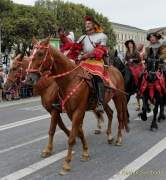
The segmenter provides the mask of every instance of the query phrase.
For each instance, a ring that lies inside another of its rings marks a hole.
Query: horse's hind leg
[[[145,96],[147,96],[145,93],[142,99],[143,102],[142,111],[139,115],[140,116],[142,121],[146,121],[147,119],[147,110],[148,98]]]
[[[41,154],[41,156],[45,158],[46,157],[50,156],[52,154],[53,148],[53,139],[55,132],[57,124],[57,121],[58,115],[60,116],[58,112],[53,110],[51,113],[51,121],[49,130],[48,135],[49,133],[48,143],[47,145],[43,150]]]
[[[121,146],[122,144],[122,130],[125,129],[126,129],[127,133],[129,131],[128,124],[127,109],[127,105],[126,96],[122,95],[118,94],[120,95],[114,96],[114,98],[113,98],[117,112],[118,122],[119,123],[118,126],[118,131],[117,135],[116,144],[117,146]]]
[[[155,105],[153,112],[153,121],[152,121],[150,130],[153,131],[158,129],[158,126],[156,120],[157,119],[158,107],[159,106],[158,101]]]
[[[103,126],[104,122],[103,113],[95,111],[93,111],[95,116],[96,116],[97,120],[97,127],[94,132],[96,134],[100,134],[101,132],[101,130]]]
[[[108,143],[111,144],[113,143],[112,129],[112,125],[113,111],[109,106],[107,103],[104,108],[105,111],[107,115],[108,119],[107,135],[108,137]]]
[[[161,120],[165,120],[166,116],[165,118],[164,109],[164,104],[163,100],[165,99],[162,99],[162,102],[160,104],[160,113],[158,118],[158,122],[161,122]]]

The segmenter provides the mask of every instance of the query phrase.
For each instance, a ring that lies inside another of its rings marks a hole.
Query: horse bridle
[[[53,57],[50,50],[51,46],[50,45],[46,46],[38,44],[36,46],[35,44],[34,52],[32,54],[31,59],[31,63],[30,61],[27,71],[26,69],[27,74],[28,72],[31,73],[37,73],[41,75],[41,77],[43,73],[40,70],[43,65],[46,61],[47,60],[47,56],[50,55],[50,58],[52,62],[51,63],[50,70],[49,68],[50,72],[54,64],[53,59]],[[39,67],[40,68],[30,68],[30,66],[35,54],[35,49],[46,49],[46,53],[43,60],[40,62]],[[67,75],[71,73],[76,70],[76,69],[80,67],[80,65],[77,66],[73,69],[64,73],[62,73],[57,75],[51,76],[54,78],[59,78]],[[45,74],[47,76],[48,74],[49,73]]]
[[[22,62],[16,62],[18,63],[20,68],[19,68],[21,72],[19,73],[17,72],[15,76],[13,77],[17,79],[19,78],[21,80],[23,76],[23,73]],[[14,80],[9,77],[7,77],[7,81],[11,81],[13,83],[16,81]]]
[[[53,60],[50,49],[50,45],[47,46],[41,45],[39,43],[35,45],[34,48],[34,49],[31,56],[30,55],[30,59],[31,59],[28,67],[26,71],[28,73],[37,73],[41,75],[42,75],[42,72],[40,70],[43,65],[46,61],[47,60],[47,56],[50,55],[50,58],[52,62],[50,68],[51,71],[53,64]],[[39,68],[30,68],[31,64],[37,50],[38,49],[46,49],[46,53],[43,59],[44,60],[41,60],[39,64]]]

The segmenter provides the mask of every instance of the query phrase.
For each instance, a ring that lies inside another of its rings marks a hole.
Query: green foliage
[[[69,31],[73,30],[77,37],[78,37],[84,33],[84,16],[89,15],[93,16],[102,26],[104,28],[104,32],[108,35],[109,40],[108,41],[108,45],[112,50],[115,45],[116,45],[116,38],[112,28],[111,23],[108,19],[101,14],[97,13],[94,9],[91,9],[82,5],[83,4],[76,4],[68,2],[64,3],[66,2],[59,0],[51,0],[53,1],[47,0],[37,0],[35,4],[36,7],[43,7],[51,12],[55,18],[56,18],[58,27],[63,27],[67,30]]]
[[[107,18],[100,14],[95,12],[95,10],[86,7],[80,4],[76,4],[67,2],[66,3],[60,0],[37,0],[34,6],[27,6],[23,5],[15,4],[10,0],[0,0],[0,12],[1,22],[0,22],[2,33],[2,38],[3,44],[2,49],[3,51],[7,48],[14,44],[19,44],[21,41],[25,46],[30,44],[32,36],[36,36],[38,38],[44,38],[50,34],[54,34],[58,27],[64,27],[66,30],[73,31],[76,35],[78,37],[84,33],[84,15],[91,15],[104,27],[104,32],[108,35],[109,39],[108,45],[112,49],[116,42],[115,36],[112,29],[111,24]]]

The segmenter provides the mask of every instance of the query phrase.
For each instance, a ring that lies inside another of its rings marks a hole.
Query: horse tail
[[[128,117],[129,119],[128,115],[127,111],[128,113],[127,100],[127,99],[126,95],[121,95],[122,99],[121,103],[122,101],[122,109],[123,119],[122,124],[123,122],[123,127],[126,131],[127,132],[131,131],[130,130],[128,124],[129,120]]]

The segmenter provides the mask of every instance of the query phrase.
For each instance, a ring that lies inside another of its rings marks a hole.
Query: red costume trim
[[[152,83],[150,83],[147,81],[148,73],[149,72],[146,72],[144,73],[140,89],[140,92],[143,97],[145,90],[149,90],[149,95],[152,100],[154,97],[155,91],[158,91],[159,95],[162,96],[166,93],[166,86],[164,77],[162,73],[158,71],[157,73],[156,71],[156,75],[157,79]]]

